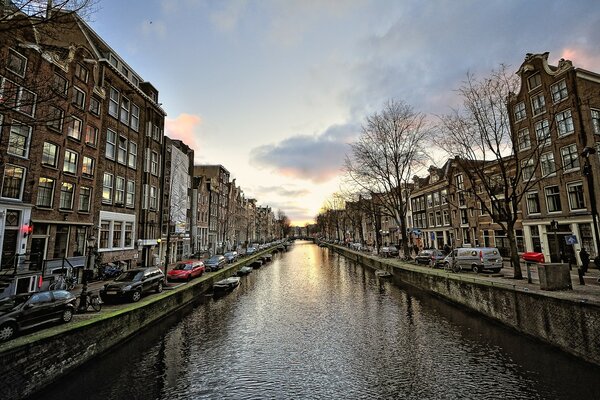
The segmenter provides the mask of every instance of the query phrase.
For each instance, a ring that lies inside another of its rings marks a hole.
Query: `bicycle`
[[[49,285],[49,290],[67,290],[69,291],[74,289],[76,283],[76,279],[73,277],[66,277],[63,275],[58,275],[55,279],[53,283]]]
[[[444,270],[447,272],[451,272],[456,273],[461,272],[462,268],[455,258],[452,258],[450,262],[445,262],[444,265]]]
[[[81,312],[94,311],[99,312],[102,308],[102,302],[98,294],[94,294],[90,291],[82,292],[77,301],[76,308],[77,312]]]

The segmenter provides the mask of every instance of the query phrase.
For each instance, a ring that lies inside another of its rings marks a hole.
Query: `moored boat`
[[[253,271],[253,268],[249,266],[243,266],[237,271],[237,275],[240,276],[242,276],[247,275]]]
[[[255,269],[259,269],[263,264],[263,261],[259,259],[255,259],[252,263],[248,264]]]
[[[263,263],[264,264],[271,261],[272,259],[272,255],[270,254],[265,254],[260,257],[260,259]]]
[[[233,276],[219,281],[213,284],[213,291],[215,292],[219,292],[228,291],[233,289],[238,286],[240,282],[240,278],[238,277]]]
[[[383,270],[377,270],[375,273],[376,276],[380,278],[390,278],[393,276],[390,272]]]

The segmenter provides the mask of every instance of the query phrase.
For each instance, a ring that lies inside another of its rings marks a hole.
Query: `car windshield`
[[[175,268],[172,269],[177,270],[192,270],[192,264],[180,263],[182,264],[178,264]]]
[[[143,276],[143,271],[127,271],[122,273],[119,277],[114,280],[117,281],[122,282],[133,281],[140,281]]]
[[[19,304],[23,303],[26,299],[25,299],[21,297],[10,297],[0,300],[0,312],[6,312],[10,311]]]
[[[234,253],[230,252],[226,253],[225,254],[226,257],[230,257],[234,256]]]
[[[207,261],[212,263],[215,262],[219,262],[220,258],[220,256],[214,256],[212,257]]]

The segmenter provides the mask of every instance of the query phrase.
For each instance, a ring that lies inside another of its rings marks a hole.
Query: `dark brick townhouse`
[[[160,230],[160,198],[162,167],[161,160],[165,114],[158,102],[158,92],[150,83],[146,82],[80,18],[72,14],[68,23],[64,21],[58,26],[48,23],[5,33],[0,48],[4,62],[0,64],[0,87],[4,102],[0,110],[1,134],[0,145],[2,184],[0,199],[0,241],[2,248],[2,269],[26,262],[31,269],[47,268],[55,260],[66,260],[74,266],[83,266],[87,238],[94,236],[102,264],[115,263],[127,267],[152,263],[157,259]]]

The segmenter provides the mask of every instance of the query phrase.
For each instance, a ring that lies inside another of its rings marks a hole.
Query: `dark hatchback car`
[[[434,249],[424,250],[419,253],[415,258],[416,262],[419,264],[425,264],[429,265],[433,267],[437,267],[443,265],[443,262],[446,255],[443,251]]]
[[[158,293],[161,293],[163,289],[164,275],[162,271],[156,267],[150,267],[146,268],[140,268],[128,270],[119,275],[113,282],[106,284],[100,291],[100,297],[105,301],[116,298],[119,299],[128,299],[133,302],[139,301],[144,293],[154,290]]]
[[[50,322],[70,322],[75,311],[76,296],[69,292],[64,290],[56,290],[54,291],[46,291],[30,294],[13,296],[0,300],[0,341],[5,341],[10,339],[15,336],[18,332],[40,326]]]
[[[209,259],[204,262],[207,271],[215,271],[222,268],[227,263],[227,259],[222,255],[214,255]]]

